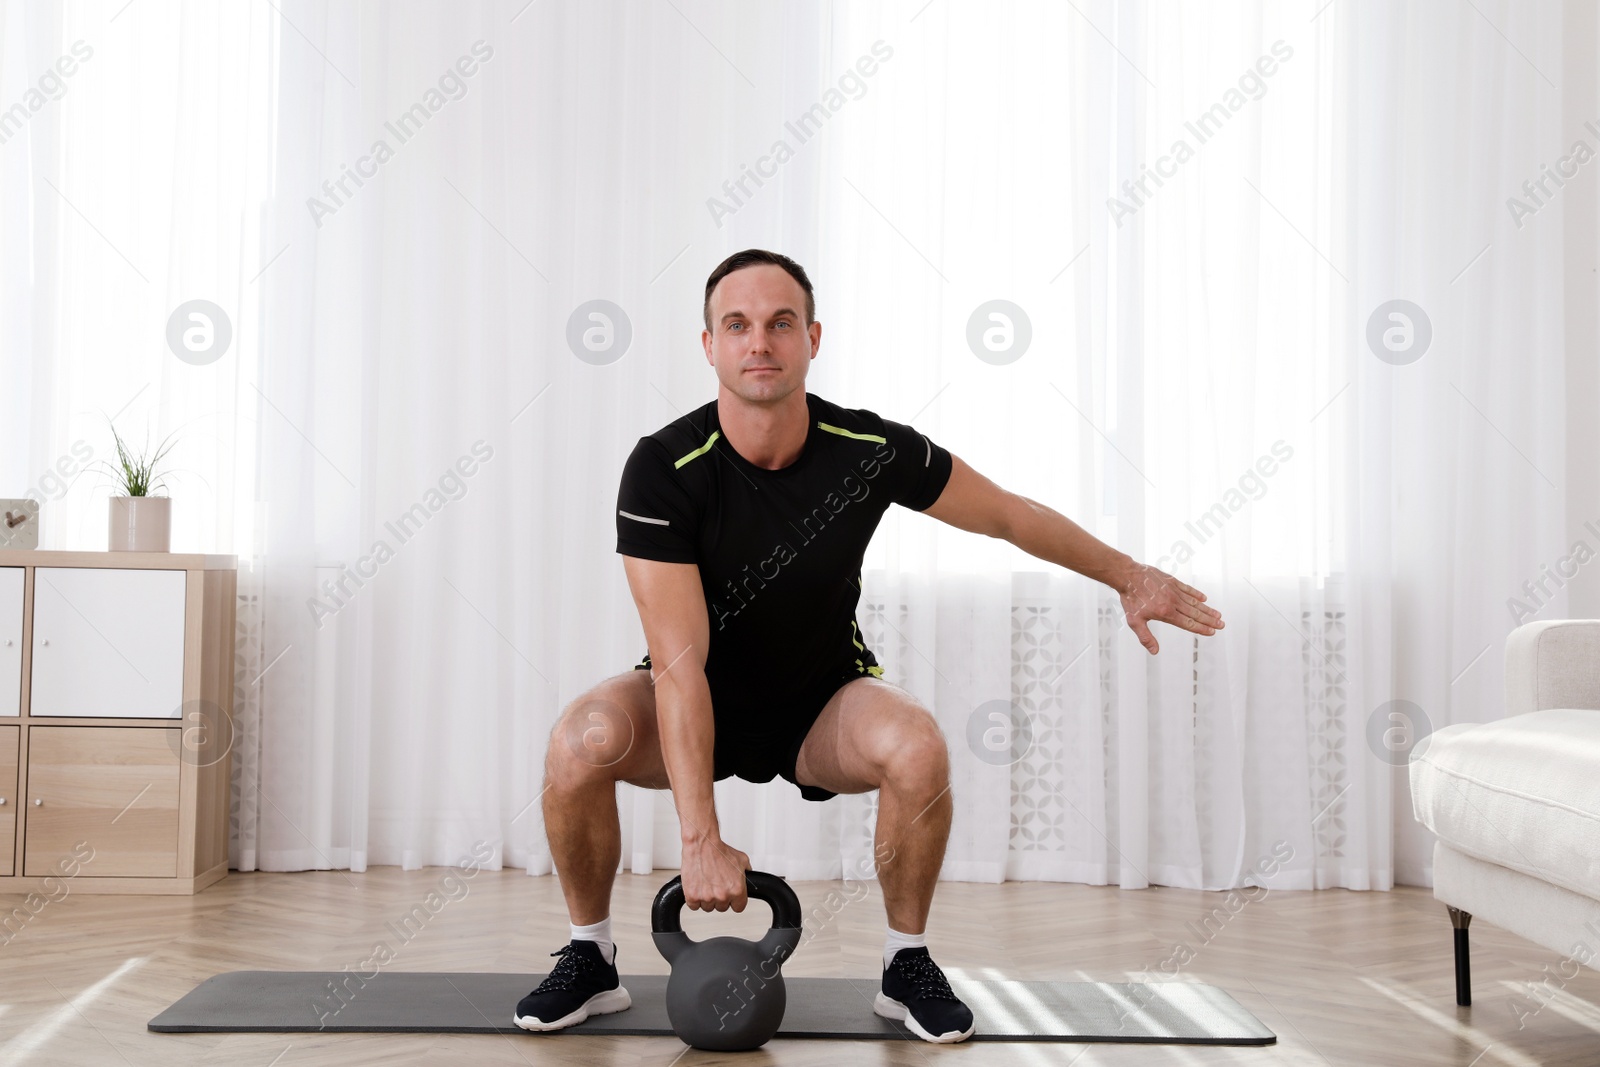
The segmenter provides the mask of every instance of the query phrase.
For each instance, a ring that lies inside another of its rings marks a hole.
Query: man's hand
[[[743,912],[747,902],[745,872],[751,869],[750,860],[745,853],[728,845],[717,837],[705,837],[686,842],[683,847],[681,876],[686,906],[693,909]]]
[[[1202,603],[1206,598],[1202,592],[1151,566],[1134,563],[1125,578],[1118,586],[1127,623],[1150,654],[1158,653],[1158,644],[1147,625],[1147,621],[1161,621],[1208,637],[1225,625],[1219,612]]]

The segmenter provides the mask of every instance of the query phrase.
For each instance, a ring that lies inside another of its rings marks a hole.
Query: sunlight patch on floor
[[[1449,1015],[1396,986],[1364,976],[1357,976],[1360,982],[1388,997],[1420,1018],[1455,1036],[1467,1039],[1485,1050],[1489,1055],[1515,1067],[1541,1067],[1539,1062],[1513,1049],[1497,1045],[1495,1039]]]
[[[91,1008],[94,1001],[122,977],[145,961],[145,957],[135,957],[124,961],[118,968],[65,1003],[59,1008],[0,1047],[0,1062],[11,1064],[21,1063],[50,1039],[65,1025],[72,1023],[82,1026],[85,1020],[93,1017],[85,1010]]]

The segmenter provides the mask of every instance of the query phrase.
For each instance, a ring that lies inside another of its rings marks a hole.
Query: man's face
[[[797,389],[803,389],[810,360],[814,358],[820,344],[821,322],[805,324],[805,293],[797,281],[778,265],[762,264],[737,270],[720,280],[712,293],[710,303],[712,330],[702,332],[708,362],[714,367],[722,386],[742,399],[755,403],[776,403]]]

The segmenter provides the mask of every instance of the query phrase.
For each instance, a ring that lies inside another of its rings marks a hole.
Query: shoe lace
[[[570,989],[580,976],[586,975],[592,968],[593,964],[588,958],[581,954],[570,943],[549,955],[561,957],[559,961],[534,992],[541,993],[550,991]]]
[[[959,1002],[942,971],[930,957],[925,955],[896,960],[896,965],[904,977],[913,984],[922,998],[951,1000]]]

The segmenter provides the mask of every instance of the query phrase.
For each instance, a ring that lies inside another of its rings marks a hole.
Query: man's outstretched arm
[[[1073,521],[1041,503],[1003,489],[952,454],[952,473],[939,499],[923,512],[957,528],[1004,539],[1031,555],[1082,574],[1119,591],[1128,624],[1151,655],[1160,650],[1147,622],[1162,621],[1208,637],[1224,626],[1221,614],[1204,603],[1205,595],[1197,589],[1100,541]]]

